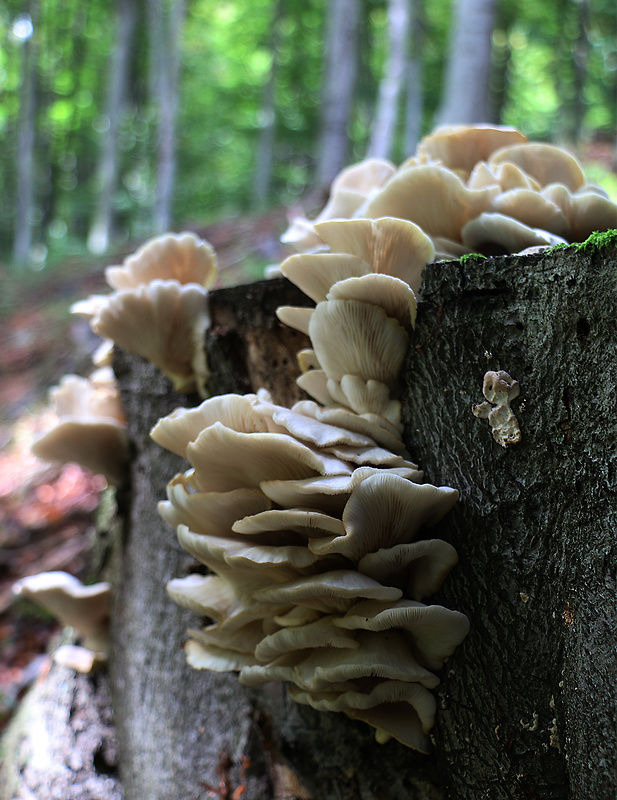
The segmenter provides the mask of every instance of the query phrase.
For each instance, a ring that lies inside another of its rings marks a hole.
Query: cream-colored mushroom
[[[491,200],[499,191],[497,186],[480,189],[469,189],[458,176],[446,168],[439,166],[419,166],[398,173],[363,209],[364,215],[371,218],[390,216],[412,221],[429,237],[442,237],[461,242],[461,230],[466,223],[487,209]]]
[[[49,611],[62,625],[71,627],[83,637],[83,647],[96,655],[91,659],[86,659],[82,667],[87,671],[94,665],[96,659],[105,660],[109,647],[109,610],[111,587],[109,583],[102,582],[87,586],[75,577],[65,572],[58,571],[41,573],[20,579],[12,586],[14,595],[28,598]],[[68,651],[63,651],[61,658],[67,663],[66,658]],[[70,660],[71,666],[79,666],[74,661]]]
[[[148,241],[133,254],[127,257],[122,266],[111,266],[106,268],[105,274],[108,284],[115,290],[133,289],[156,280],[174,280],[181,284],[197,284],[207,289],[211,289],[217,278],[217,257],[213,246],[190,231],[179,234],[168,233]]]
[[[517,165],[528,175],[535,179],[542,186],[552,183],[563,183],[572,191],[579,189],[585,182],[584,174],[580,164],[575,157],[563,149],[554,145],[541,143],[527,143],[503,147],[493,152],[488,159],[489,168],[493,169],[505,162]]]
[[[497,149],[527,142],[527,137],[515,128],[485,124],[467,125],[441,125],[422,139],[417,148],[417,155],[433,160],[438,160],[445,166],[455,171],[459,170],[465,173],[470,173],[478,161],[485,161]]]
[[[532,228],[506,215],[492,212],[482,214],[468,222],[462,229],[462,238],[464,243],[474,251],[490,255],[515,253],[532,246],[553,246],[557,244],[567,244],[566,240],[560,237],[543,230]]]

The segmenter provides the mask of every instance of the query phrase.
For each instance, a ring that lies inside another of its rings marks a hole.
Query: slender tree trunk
[[[317,190],[327,191],[333,179],[347,163],[348,137],[348,125],[357,75],[357,56],[358,36],[361,6],[359,0],[332,0],[327,4],[328,14],[327,34],[322,99],[322,114],[316,178]]]
[[[137,0],[119,0],[117,11],[117,22],[115,46],[110,58],[109,67],[109,79],[106,112],[108,126],[103,138],[97,173],[98,194],[96,208],[88,236],[88,246],[91,252],[102,253],[108,248],[113,230],[113,201],[118,182],[119,172],[119,158],[118,141],[119,127],[123,104],[126,97],[133,41],[137,18]]]
[[[154,98],[157,104],[157,120],[156,198],[154,208],[154,227],[157,234],[169,229],[171,222],[171,214],[175,182],[176,162],[176,124],[178,107],[180,62],[179,53],[181,30],[185,11],[184,0],[169,0],[166,7],[158,0],[149,0],[148,9],[151,19],[150,25],[151,37],[151,82]]]
[[[494,26],[496,6],[496,0],[458,0],[448,50],[449,56],[442,93],[442,102],[438,117],[439,124],[470,123],[486,122],[488,118],[489,81],[491,72],[491,36]]]
[[[422,134],[423,109],[424,103],[423,49],[424,31],[423,9],[421,5],[421,0],[411,0],[410,23],[409,39],[410,43],[406,67],[405,110],[404,157],[409,157],[414,153]]]
[[[379,91],[368,152],[368,157],[390,158],[395,139],[399,110],[399,99],[404,78],[409,34],[411,9],[409,0],[388,0],[388,34],[389,50],[385,73],[380,83]]]
[[[16,159],[15,233],[13,243],[13,259],[20,264],[27,260],[32,242],[32,232],[33,228],[32,213],[34,209],[35,190],[34,186],[35,176],[34,144],[35,140],[36,90],[36,42],[37,31],[21,44],[21,77]],[[38,3],[32,3],[30,8],[33,25],[38,23]]]
[[[277,72],[277,52],[280,38],[279,27],[283,6],[283,0],[277,0],[275,4],[270,35],[269,48],[271,56],[271,67],[267,82],[264,88],[260,112],[261,126],[257,149],[253,188],[253,195],[254,203],[258,206],[262,206],[267,203],[270,194],[274,159],[274,149],[276,125],[275,91]]]

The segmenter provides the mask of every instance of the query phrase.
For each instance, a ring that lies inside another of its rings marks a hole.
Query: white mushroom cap
[[[366,477],[377,472],[392,472],[410,480],[421,480],[422,473],[410,468],[397,468],[386,470],[373,467],[361,467],[356,469],[349,475],[341,475],[323,476],[298,480],[275,480],[265,481],[260,484],[261,490],[274,502],[286,508],[293,508],[297,506],[318,509],[329,514],[336,514],[341,513],[353,489]]]
[[[284,509],[272,509],[238,519],[232,526],[232,530],[237,533],[251,536],[256,534],[273,533],[280,531],[291,531],[308,538],[312,536],[330,533],[335,534],[344,534],[343,524],[340,519],[309,508],[286,508]]]
[[[206,331],[210,324],[207,291],[197,284],[183,285],[174,280],[155,280],[148,284],[111,295],[107,304],[91,322],[91,327],[98,335],[112,339],[120,346],[149,360],[167,374],[177,391],[188,392],[199,390],[203,395],[209,374],[205,361],[204,342]]]
[[[203,431],[187,448],[187,456],[196,469],[190,483],[201,491],[225,492],[240,488],[257,488],[263,480],[304,478],[322,474],[348,474],[352,471],[348,465],[332,456],[316,451],[284,434],[266,433],[240,433],[229,429],[220,423],[215,423]]]
[[[408,340],[406,332],[396,320],[389,318],[384,310],[371,304],[353,300],[329,300],[317,305],[310,320],[309,333],[318,359],[328,377],[339,380],[345,375],[357,375],[366,380],[373,379],[389,386],[395,385],[407,350]],[[337,348],[332,347],[333,341],[337,342]]]
[[[186,642],[185,649],[187,663],[195,669],[205,669],[217,672],[239,671],[243,668],[257,663],[253,655],[219,647],[215,645],[207,645],[193,640]]]
[[[470,125],[441,125],[422,139],[417,148],[417,155],[432,159],[437,159],[450,169],[469,173],[479,161],[484,161],[497,149],[526,142],[528,137],[512,127],[490,125],[486,124]]]
[[[347,253],[358,257],[368,264],[372,272],[390,275],[398,278],[407,283],[416,293],[420,288],[422,268],[434,258],[434,249],[431,239],[416,223],[390,215],[370,214],[371,219],[337,220],[321,223],[315,227],[321,237],[330,247],[333,253]]]
[[[407,283],[390,275],[378,274],[369,274],[361,277],[354,277],[342,280],[332,286],[327,296],[327,300],[356,300],[372,304],[384,309],[388,317],[397,319],[403,327],[414,327],[417,310],[417,301],[414,293]]]
[[[306,606],[325,613],[344,612],[360,598],[367,598],[388,601],[398,600],[402,594],[401,590],[393,587],[385,587],[367,576],[353,570],[333,570],[316,575],[304,577],[276,586],[270,586],[257,590],[254,594],[255,599],[262,602],[270,602],[278,605],[286,603]]]
[[[119,425],[124,425],[124,415],[116,381],[112,370],[108,367],[104,367],[97,370],[87,379],[76,375],[66,375],[61,378],[59,385],[50,390],[50,397],[55,413],[59,418],[68,417],[90,420],[102,419],[115,421]]]
[[[465,615],[438,605],[425,605],[409,600],[402,599],[397,602],[386,604],[372,600],[363,600],[348,609],[346,614],[335,621],[336,625],[346,629],[373,631],[379,640],[378,633],[394,629],[407,632],[413,640],[415,655],[423,665],[432,670],[440,670],[445,661],[465,638],[469,630],[469,621]]]
[[[493,153],[488,159],[489,167],[494,170],[500,163],[507,162],[517,165],[528,175],[536,179],[541,186],[557,182],[565,184],[571,191],[575,191],[585,183],[584,173],[579,163],[575,157],[563,149],[554,145],[541,143],[528,143],[503,147]]]
[[[186,450],[190,442],[194,441],[204,429],[216,422],[220,422],[236,431],[249,432],[265,432],[268,428],[267,422],[255,406],[257,395],[251,394],[243,396],[235,394],[225,394],[209,398],[195,408],[178,408],[158,421],[150,433],[151,438],[158,444],[173,453],[186,457]]]
[[[370,273],[371,269],[369,264],[360,257],[346,253],[333,253],[307,254],[296,254],[286,259],[281,265],[281,273],[317,303],[324,300],[331,287],[340,280],[351,277],[359,277]]]
[[[278,318],[282,323],[303,333],[309,336],[309,325],[314,309],[301,307],[289,306],[281,306],[276,309],[276,314]]]
[[[180,524],[188,525],[194,532],[224,536],[231,534],[232,527],[238,518],[258,514],[271,508],[272,503],[264,494],[257,489],[242,488],[227,492],[219,492],[206,493],[190,491],[186,475],[179,474],[167,486],[168,501],[163,501],[158,504],[159,515],[175,529]]]
[[[538,192],[527,188],[516,188],[504,192],[494,198],[491,204],[491,211],[497,212],[513,218],[530,227],[537,228],[544,230],[566,239],[570,237],[570,225],[566,216],[558,206]]]
[[[335,626],[331,617],[323,617],[304,625],[286,627],[263,638],[255,649],[255,655],[258,661],[266,663],[271,661],[282,655],[315,648],[338,648],[353,649],[358,647],[358,643],[352,635]],[[348,652],[340,655],[342,659],[348,656]]]
[[[309,705],[318,710],[327,711],[341,711],[351,718],[366,722],[376,729],[375,736],[378,742],[383,743],[394,737],[408,747],[427,753],[432,749],[427,735],[434,723],[436,704],[433,695],[420,684],[397,681],[381,681],[368,693],[353,689],[341,693],[333,692],[308,692],[292,685],[289,690],[290,696],[297,702]]]
[[[174,280],[181,284],[195,283],[209,290],[217,279],[217,258],[213,246],[190,231],[179,234],[168,233],[148,241],[133,254],[126,258],[122,266],[112,266],[105,269],[106,280],[111,287],[116,290],[133,289],[156,280]]]
[[[441,539],[429,539],[410,543],[402,543],[389,548],[381,548],[375,552],[366,554],[358,563],[358,570],[383,583],[399,586],[408,596],[417,601],[434,593],[439,589],[447,575],[458,562],[458,556],[454,547]]]
[[[420,227],[429,237],[437,236],[460,241],[460,231],[466,223],[487,209],[492,198],[499,191],[496,186],[482,189],[468,189],[460,178],[448,169],[440,166],[418,166],[398,173],[379,194],[374,197],[364,210],[364,215],[371,218],[390,216],[410,220]]]
[[[344,536],[310,540],[309,547],[315,552],[323,555],[337,553],[357,562],[368,553],[375,553],[378,549],[412,541],[422,526],[435,524],[450,510],[458,498],[458,490],[448,487],[437,487],[430,484],[416,484],[397,475],[377,473],[366,478],[354,489],[343,511]]]
[[[483,213],[466,224],[462,230],[463,242],[473,250],[493,253],[497,250],[504,253],[517,253],[526,248],[539,245],[548,246],[559,244],[567,244],[566,240],[560,237],[543,230],[531,228],[516,220],[511,217],[497,213]]]
[[[114,420],[104,418],[85,420],[67,417],[60,420],[58,424],[34,442],[31,448],[32,452],[36,457],[46,461],[63,463],[74,462],[80,464],[94,473],[103,475],[109,483],[115,486],[120,486],[126,481],[129,456],[129,443],[125,429]]]
[[[56,617],[62,625],[71,626],[84,637],[84,644],[87,648],[103,654],[108,652],[108,634],[109,608],[111,588],[110,583],[102,582],[87,586],[73,576],[65,572],[58,571],[41,573],[20,579],[13,586],[13,593],[27,598],[44,607]]]

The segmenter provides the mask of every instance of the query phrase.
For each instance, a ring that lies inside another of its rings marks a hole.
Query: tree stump
[[[455,509],[429,534],[453,543],[461,560],[433,601],[469,615],[472,632],[442,670],[432,756],[420,755],[395,742],[376,744],[371,729],[340,714],[318,712],[291,702],[280,684],[257,691],[241,686],[234,675],[198,672],[186,667],[182,644],[195,616],[171,603],[163,587],[170,578],[184,575],[192,562],[155,511],[169,478],[186,467],[182,460],[158,448],[147,436],[152,424],[188,398],[170,393],[169,382],[139,358],[118,352],[116,364],[134,448],[131,489],[118,497],[125,522],[122,565],[117,583],[111,677],[125,800],[230,800],[287,800],[311,797],[315,800],[510,800],[613,800],[617,794],[617,572],[616,383],[617,328],[615,317],[617,250],[570,248],[539,254],[427,265],[415,332],[400,383],[407,446],[430,482],[458,487],[461,497]],[[297,398],[295,355],[304,338],[275,321],[276,306],[310,303],[283,279],[212,293],[213,329],[207,334],[213,393],[270,388],[276,401],[288,405]],[[520,384],[520,395],[510,403],[521,429],[521,441],[504,448],[494,438],[488,421],[474,416],[473,407],[483,402],[484,373],[503,371]]]

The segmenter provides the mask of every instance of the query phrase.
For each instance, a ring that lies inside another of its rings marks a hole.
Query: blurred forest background
[[[458,0],[169,0],[5,0],[0,6],[0,184],[0,267],[50,268],[69,255],[100,254],[167,229],[203,226],[231,216],[303,204],[305,212],[320,206],[331,180],[342,167],[369,154],[400,161],[414,151],[418,139],[440,122],[497,122],[518,127],[530,138],[572,147],[583,161],[589,178],[617,196],[614,168],[617,121],[617,17],[614,0]]]

